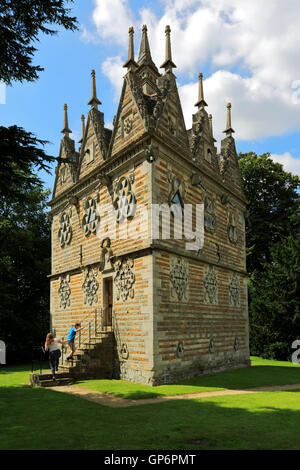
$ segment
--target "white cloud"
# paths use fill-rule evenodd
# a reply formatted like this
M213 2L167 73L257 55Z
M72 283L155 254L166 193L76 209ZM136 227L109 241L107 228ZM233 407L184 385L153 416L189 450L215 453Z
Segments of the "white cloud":
M95 0L95 8L93 18L99 35L103 40L112 42L120 48L120 56L108 58L103 65L102 69L119 94L124 73L120 65L127 57L128 27L134 24L136 32L135 43L137 56L141 26L144 22L148 25L149 39L153 58L158 66L164 61L164 29L166 24L171 24L173 59L177 66L176 74L180 83L184 84L180 89L185 118L188 128L191 122L191 114L196 110L193 106L197 98L196 74L204 68L212 70L211 75L204 82L205 98L213 115L216 138L219 138L225 124L226 114L226 101L232 101L233 126L236 131L236 138L244 140L255 140L300 129L300 81L300 62L299 58L300 42L299 26L300 20L300 7L299 0L254 0L250 2L237 0L162 0L164 11L159 18L148 8L141 8L135 16L128 0ZM84 36L89 37L87 31Z
M300 158L295 158L288 152L283 153L285 154L272 154L271 157L275 162L280 163L283 165L284 170L300 176Z
M123 83L123 77L125 73L123 66L124 61L122 60L120 56L113 56L115 57L110 57L102 63L102 71L104 75L106 75L114 87L115 93L114 100L118 102L120 95Z
M127 0L95 0L95 8L93 12L93 20L97 28L99 36L103 39L112 41L122 46L126 45L128 41L128 28L131 26L133 14L128 6Z

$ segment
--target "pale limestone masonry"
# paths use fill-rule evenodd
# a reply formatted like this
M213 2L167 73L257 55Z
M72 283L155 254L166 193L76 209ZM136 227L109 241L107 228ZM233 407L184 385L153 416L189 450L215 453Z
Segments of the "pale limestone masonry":
M104 115L98 108L101 103L97 98L95 72L92 72L92 93L87 121L82 116L82 134L79 151L75 151L75 142L71 139L66 105L64 109L64 127L50 214L52 219L51 326L57 337L65 336L75 321L81 321L96 309L101 317L101 327L109 327L114 338L105 349L105 361L99 357L99 364L107 363L108 376L145 384L156 385L215 371L250 366L249 354L245 225L246 200L243 190L231 124L231 104L227 105L227 125L219 154L213 134L212 117L206 113L202 77L199 73L199 94L191 130L186 130L177 88L171 52L170 27L166 27L166 56L162 67L165 71L161 75L151 57L146 25L144 26L138 61L134 57L133 28L129 29L129 51L122 91L112 131L104 127ZM150 211L152 204L204 206L204 246L199 250L187 250L186 239L174 239L174 221L171 215L171 239L153 239L153 217L138 226L137 222L143 208ZM102 212L105 207L113 207L118 235L126 225L139 236L114 237ZM92 371L98 377L96 358ZM195 229L194 214L191 221Z

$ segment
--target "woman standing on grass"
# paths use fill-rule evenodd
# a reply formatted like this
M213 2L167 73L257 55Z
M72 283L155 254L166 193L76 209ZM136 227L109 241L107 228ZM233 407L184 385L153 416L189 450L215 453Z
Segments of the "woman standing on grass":
M57 372L59 364L59 359L61 355L61 352L59 348L58 343L63 344L63 341L55 338L54 337L51 333L48 333L46 338L45 347L45 351L49 351L49 359L52 376L53 380L55 380L55 372Z

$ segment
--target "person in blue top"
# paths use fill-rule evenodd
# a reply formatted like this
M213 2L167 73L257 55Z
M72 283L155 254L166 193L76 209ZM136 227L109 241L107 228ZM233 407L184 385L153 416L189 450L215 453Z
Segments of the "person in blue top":
M70 352L66 359L67 360L72 360L74 352L75 352L75 339L76 333L83 329L79 327L82 325L80 323L76 323L75 326L70 329L68 335L67 340L64 342L69 344Z

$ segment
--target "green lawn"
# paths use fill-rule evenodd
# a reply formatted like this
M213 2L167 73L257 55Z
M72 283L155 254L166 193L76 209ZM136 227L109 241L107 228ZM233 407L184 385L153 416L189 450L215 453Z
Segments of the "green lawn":
M156 404L143 405L126 408L110 408L49 389L33 388L21 384L28 381L29 366L0 368L0 449L40 449L51 450L94 449L117 450L161 449L176 450L211 449L299 449L300 391L280 392L268 392L236 396L225 396L197 399L185 399ZM247 378L239 371L233 371L237 376L236 381L226 373L202 378L206 380L214 378L215 382L200 384L197 389L208 386L220 388L242 386L262 385L264 375L266 384L299 382L300 367L289 364L260 360L255 358L256 367L244 371L263 370L263 374ZM255 377L260 383L252 384ZM118 382L121 388L123 382Z
M183 394L229 389L234 389L258 387L262 386L279 385L300 383L300 365L286 362L267 360L256 357L251 358L252 367L218 373L186 380L176 384L153 387L144 385L140 385L118 380L92 380L82 381L77 384L80 386L84 386L100 392L111 393L126 399L135 399L150 398L160 396Z

